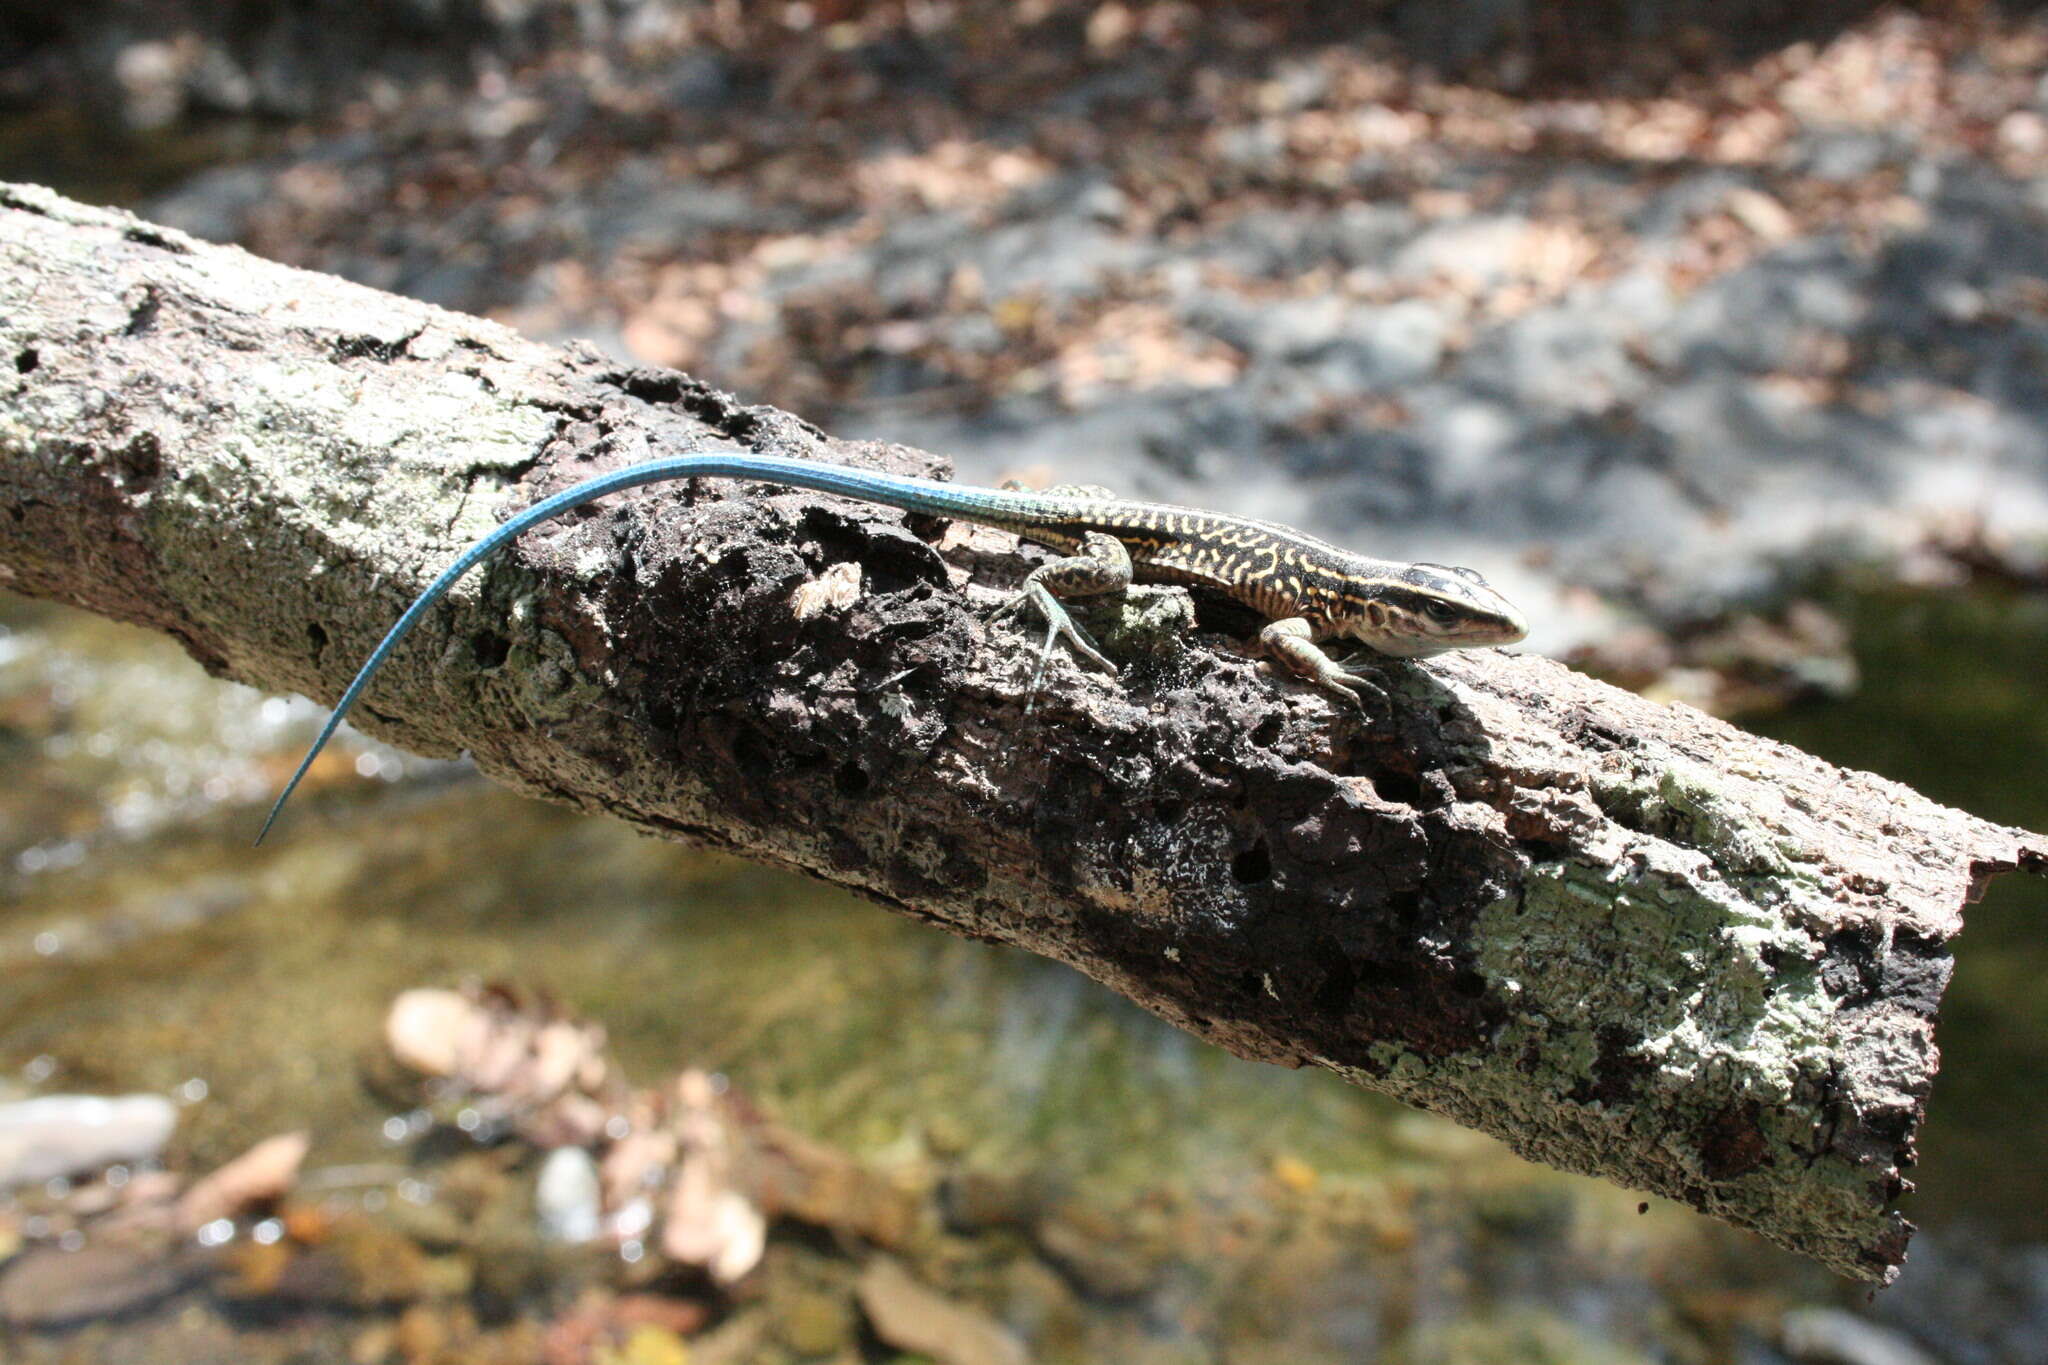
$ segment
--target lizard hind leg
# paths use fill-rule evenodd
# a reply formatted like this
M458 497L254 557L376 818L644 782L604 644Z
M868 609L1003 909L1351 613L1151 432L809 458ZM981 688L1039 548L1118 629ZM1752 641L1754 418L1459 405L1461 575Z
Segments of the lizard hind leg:
M1083 537L1081 554L1063 557L1032 570L1017 593L993 613L991 620L1001 620L1029 609L1035 611L1047 626L1027 695L1026 713L1033 707L1055 644L1063 640L1075 654L1113 675L1117 670L1059 599L1097 596L1124 591L1131 584L1134 570L1127 548L1116 538L1100 532L1089 532Z
M1353 658L1341 663L1333 659L1314 641L1312 628L1305 618L1293 617L1271 622L1260 632L1258 642L1263 652L1293 675L1342 700L1362 713L1365 709L1364 697L1371 696L1385 702L1385 693L1373 679L1348 667Z

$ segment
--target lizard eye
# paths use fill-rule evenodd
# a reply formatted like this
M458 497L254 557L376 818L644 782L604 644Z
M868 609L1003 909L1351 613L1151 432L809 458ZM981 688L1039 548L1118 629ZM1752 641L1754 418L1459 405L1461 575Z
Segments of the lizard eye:
M1459 613L1456 606L1440 599L1428 599L1423 604L1423 610L1430 619L1440 624L1450 624L1458 618Z

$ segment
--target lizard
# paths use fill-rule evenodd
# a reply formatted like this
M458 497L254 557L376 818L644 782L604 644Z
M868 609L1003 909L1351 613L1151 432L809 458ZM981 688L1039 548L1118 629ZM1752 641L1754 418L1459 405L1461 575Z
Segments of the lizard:
M1364 557L1277 523L1117 497L1105 489L1072 485L1051 489L987 488L734 450L678 455L645 461L590 478L516 513L464 551L415 598L360 667L270 811L255 842L261 843L310 767L387 658L437 601L469 570L532 527L618 491L661 482L702 478L751 480L846 497L914 513L994 526L1065 553L1033 570L995 618L1035 609L1047 625L1031 687L1032 701L1056 641L1105 671L1116 671L1060 601L1120 592L1135 581L1177 584L1219 592L1267 619L1256 640L1262 653L1295 676L1363 710L1361 694L1379 691L1370 676L1324 652L1323 641L1350 639L1381 655L1416 659L1459 648L1513 644L1526 636L1525 618L1473 569Z

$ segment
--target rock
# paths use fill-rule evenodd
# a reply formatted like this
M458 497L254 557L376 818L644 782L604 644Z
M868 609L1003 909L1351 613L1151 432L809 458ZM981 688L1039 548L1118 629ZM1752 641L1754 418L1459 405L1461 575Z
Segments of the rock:
M695 1070L683 1073L676 1082L677 1112L673 1121L679 1157L664 1213L660 1244L665 1255L682 1264L703 1267L721 1286L735 1283L758 1263L765 1249L767 1224L763 1213L733 1187L736 1134L709 1075Z
M1078 1201L1068 1201L1039 1221L1034 1236L1043 1253L1065 1271L1085 1294L1096 1299L1112 1301L1134 1299L1146 1293L1158 1279L1157 1259L1131 1243L1128 1229L1105 1212Z
M621 1365L688 1365L690 1354L682 1341L673 1331L651 1324L643 1324L632 1329L624 1343L611 1358Z
M337 1217L322 1245L291 1258L271 1275L251 1277L253 1286L281 1299L311 1305L364 1309L405 1304L445 1286L426 1253L404 1236L360 1216Z
M776 1358L767 1354L770 1349L771 1324L769 1312L758 1310L735 1313L716 1328L692 1340L691 1365L753 1365L760 1360Z
M819 1289L798 1291L776 1307L777 1335L792 1350L805 1358L833 1356L854 1344L856 1325L851 1307L844 1296Z
M858 1300L876 1334L889 1345L909 1353L926 1356L943 1365L1022 1365L1028 1358L1021 1341L987 1315L956 1303L916 1281L893 1258L875 1257L864 1270L857 1285Z
M160 1152L176 1125L177 1110L170 1100L154 1095L134 1095L116 1098L78 1095L52 1095L0 1105L0 1190L78 1174L117 1163L150 1160Z
M662 1226L662 1251L678 1263L702 1267L716 1283L729 1286L745 1276L760 1260L766 1245L766 1219L741 1196L732 1190L708 1191L693 1187L686 1174L678 1183Z
M425 1362L454 1355L458 1341L474 1336L475 1324L436 1306L416 1304L404 1311L393 1326L391 1345L406 1362Z
M1001 1227L1028 1228L1040 1214L1044 1204L1043 1193L1031 1178L970 1168L948 1178L941 1189L942 1207L947 1225L955 1231L970 1233Z
M669 1330L652 1324L640 1324L627 1339L627 1344L618 1349L618 1365L690 1365L690 1350L682 1344L682 1338Z
M1419 300L1405 300L1381 308L1362 310L1346 320L1343 338L1329 350L1322 367L1334 382L1346 389L1391 389L1417 383L1434 373L1445 353L1449 322L1442 310Z
M90 1245L75 1252L46 1247L27 1252L10 1261L0 1280L0 1320L19 1327L48 1327L133 1312L180 1291L194 1281L202 1268L197 1260L156 1245Z
M178 1201L176 1219L179 1229L187 1234L216 1219L237 1217L250 1209L275 1202L290 1190L310 1145L309 1135L301 1130L266 1139L194 1184Z
M387 1048L404 1066L426 1075L444 1078L492 1105L494 1115L508 1117L523 1137L539 1146L587 1145L598 1140L613 1110L607 1102L615 1077L605 1053L604 1029L561 1016L544 1001L526 1001L499 990L473 994L420 988L399 994L385 1018Z
M700 1331L711 1317L711 1312L703 1303L651 1293L622 1294L611 1302L611 1319L629 1327L647 1325L657 1326L680 1336L688 1336Z
M486 1025L479 1007L458 991L418 989L403 992L395 999L385 1022L387 1048L404 1064L425 1075L443 1077L455 1075L465 1055L478 1047Z
M1002 1271L1004 1294L1002 1319L1023 1335L1041 1357L1056 1359L1088 1359L1090 1313L1067 1280L1042 1260L1027 1256L1011 1260Z
M1830 1308L1800 1308L1787 1313L1781 1321L1781 1342L1786 1352L1804 1365L1938 1365L1935 1356L1923 1351L1903 1334L1867 1321L1848 1312Z
M544 1329L540 1356L547 1365L585 1365L592 1361L617 1361L630 1350L635 1339L642 1341L641 1353L650 1357L655 1343L679 1342L700 1332L711 1317L710 1310L702 1303L650 1294L631 1294L614 1297L592 1289Z
M228 1298L260 1298L274 1293L287 1268L292 1264L296 1253L291 1245L282 1241L265 1243L244 1239L232 1244L223 1251L222 1260L226 1273L219 1283L219 1291Z
M601 1229L601 1188L597 1164L587 1151L580 1147L558 1147L544 1161L536 1181L535 1206L542 1237L570 1245L581 1245L596 1239Z
M750 1134L752 1147L746 1191L768 1216L791 1218L844 1233L854 1233L884 1248L900 1248L918 1231L923 1215L923 1203L914 1192L841 1151L776 1124L758 1124Z

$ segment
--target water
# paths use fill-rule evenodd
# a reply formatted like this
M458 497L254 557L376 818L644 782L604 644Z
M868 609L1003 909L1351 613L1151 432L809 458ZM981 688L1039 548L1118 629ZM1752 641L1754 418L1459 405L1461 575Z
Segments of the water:
M1849 623L1865 684L1853 697L1756 720L1752 727L1847 766L1880 772L1938 800L1995 821L2031 830L2048 830L2048 632L2048 596L1992 587L1966 593L1938 593L1883 586L1836 588L1833 603ZM2048 1062L2048 925L2048 892L2038 878L1998 878L1982 903L1969 909L1956 950L1957 970L1943 1003L1937 1042L1944 1057L1922 1139L1914 1217L1933 1226L1952 1221L1995 1229L2019 1242L2048 1243Z
M389 999L407 987L502 979L544 991L605 1026L630 1074L650 1084L688 1063L721 1071L791 1125L891 1170L992 1172L1111 1218L1102 1242L1149 1276L1135 1297L1102 1290L1120 1263L1050 1276L1012 1233L964 1233L950 1263L972 1262L949 1288L1020 1324L1043 1360L1770 1360L1780 1314L1799 1304L1838 1304L1907 1331L1953 1360L2025 1359L2029 1314L2048 1314L2048 1098L2038 1085L2048 1047L2042 888L2009 878L1971 916L1939 1038L1945 1055L1911 1213L1927 1229L1901 1286L1878 1299L1686 1211L1524 1164L1493 1142L1314 1074L1255 1066L1205 1048L1053 963L951 938L804 880L667 844L490 788L460 765L424 763L353 736L321 770L272 844L247 847L263 806L320 712L207 678L167 641L45 605L0 598L0 1071L29 1089L193 1095L166 1161L204 1170L271 1132L309 1128L315 1171L422 1159L385 1135L393 1104L366 1081ZM1769 716L1759 728L2002 821L2048 827L2048 796L2032 777L2048 764L2048 603L2027 596L1842 590L1868 684L1854 699ZM316 1313L285 1328L198 1288L83 1336L21 1335L28 1359L226 1351L248 1358L345 1358L375 1326L358 1314ZM599 1270L544 1280L527 1307L545 1317ZM789 1244L768 1272L769 1305L799 1259L833 1259Z

